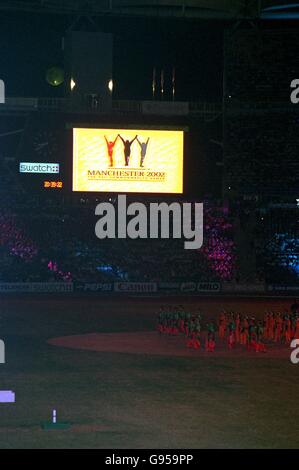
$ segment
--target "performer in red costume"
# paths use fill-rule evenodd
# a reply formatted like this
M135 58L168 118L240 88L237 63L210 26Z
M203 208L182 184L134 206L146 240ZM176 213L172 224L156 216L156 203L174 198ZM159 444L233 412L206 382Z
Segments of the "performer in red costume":
M113 167L114 165L113 155L114 151L114 147L118 138L118 136L116 137L114 141L108 141L107 137L105 136L104 136L106 141L108 154L110 162L110 167Z
M226 319L225 312L222 312L219 317L218 323L219 333L219 339L224 339L226 327Z
M274 338L275 342L279 342L281 340L281 336L282 330L283 321L280 315L279 314L276 320L276 325L275 334Z
M270 320L270 313L266 312L266 314L264 316L264 339L269 339L269 332L270 328L269 324Z
M291 335L292 337L291 330L291 321L289 315L287 315L284 319L284 338L286 343L289 344L290 344L291 340Z
M240 344L246 346L248 341L248 329L249 325L247 317L245 317L245 318L242 322L241 328L240 339Z
M208 352L214 352L215 348L215 326L213 322L211 322L207 324L207 328L208 332L206 341L205 346L205 350Z
M195 349L199 349L201 344L200 339L201 328L200 321L201 320L197 319L195 321L195 329L193 337L193 348Z
M266 352L266 348L265 345L262 340L264 336L264 329L263 322L258 322L258 324L256 330L256 337L257 335L256 344L256 352Z
M236 315L235 326L235 337L236 343L239 343L240 341L240 320L241 322L240 314L238 314Z
M236 325L234 320L232 319L228 327L229 331L229 335L227 340L228 344L228 347L230 350L235 347L236 341L235 337L235 333Z

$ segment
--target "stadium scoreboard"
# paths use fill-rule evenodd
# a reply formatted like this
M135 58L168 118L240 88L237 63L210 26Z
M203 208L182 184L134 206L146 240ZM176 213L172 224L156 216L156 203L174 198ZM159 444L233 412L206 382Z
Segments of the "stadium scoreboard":
M134 193L158 193L183 194L183 164L184 142L184 131L180 130L127 129L73 128L73 157L72 190L76 192L111 192Z
M103 126L90 127L94 124L67 124L63 121L55 131L56 141L55 146L49 136L54 134L53 130L47 134L45 124L41 131L37 126L34 132L26 137L26 144L19 156L17 171L22 183L33 191L45 192L49 195L56 193L73 194L102 193L183 194L184 166L184 136L185 128L168 128L159 126L143 128L136 126ZM40 136L36 144L36 135ZM33 144L28 143L31 139Z

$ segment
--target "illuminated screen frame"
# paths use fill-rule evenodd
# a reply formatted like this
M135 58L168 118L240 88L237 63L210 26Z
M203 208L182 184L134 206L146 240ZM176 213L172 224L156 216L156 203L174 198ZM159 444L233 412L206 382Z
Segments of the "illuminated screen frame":
M67 126L72 135L72 160L71 189L72 193L92 194L103 193L146 194L184 195L184 158L185 134L189 129L185 127L163 126L117 125L98 125L72 123ZM105 166L100 167L96 166L88 168L86 165L90 160L89 156L82 159L85 166L84 171L88 171L90 180L105 182L100 189L94 188L94 184L88 188L78 182L78 153L76 159L76 153L86 149L90 152L90 147L94 150L99 143L90 146L90 136L102 140L101 146L102 158L106 159ZM118 136L116 156L113 151L112 157L117 163L111 162L107 142L112 142L119 133L125 140L133 140L137 133L139 142L135 141L133 158L131 151L128 167L125 163L124 143ZM156 157L158 169L154 171L146 165L153 153L155 148L159 148L159 141L162 145L162 153L165 163L163 168L160 160ZM83 146L77 149L78 136L81 132L81 139L85 138L89 146ZM141 144L147 143L146 136L151 144L142 155ZM173 154L171 148L175 151L177 156L174 163L169 159L169 155ZM165 144L166 137L170 138L169 150ZM128 186L133 181L130 191ZM168 183L165 188L165 177ZM144 155L143 168L141 162ZM120 157L123 163L119 165ZM175 173L175 182L172 180ZM146 189L140 188L146 185ZM108 141L104 140L105 135ZM148 152L149 148L152 153Z

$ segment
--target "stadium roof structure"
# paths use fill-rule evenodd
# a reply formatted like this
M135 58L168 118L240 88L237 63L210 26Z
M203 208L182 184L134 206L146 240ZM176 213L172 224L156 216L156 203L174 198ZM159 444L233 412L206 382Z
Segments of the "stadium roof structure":
M93 17L109 15L114 16L145 16L149 16L165 18L187 18L210 19L233 20L265 18L263 19L299 18L299 4L294 0L290 0L284 3L283 0L144 0L32 0L14 0L0 1L0 11L18 11L51 14L86 15Z

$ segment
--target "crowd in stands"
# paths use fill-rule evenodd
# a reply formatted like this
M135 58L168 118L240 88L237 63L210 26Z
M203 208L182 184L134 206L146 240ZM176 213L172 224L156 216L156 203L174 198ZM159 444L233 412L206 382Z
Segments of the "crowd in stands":
M122 280L137 281L206 281L229 280L235 276L236 257L231 222L228 216L221 207L205 204L204 225L204 247L200 250L184 250L183 240L173 239L159 239L155 240L141 239L134 240L128 239L100 240L95 237L95 224L94 207L63 210L53 207L52 211L24 209L18 214L11 215L7 212L0 214L0 226L2 233L0 241L5 267L1 274L2 281L25 281L29 280L44 281L52 280L99 282Z
M269 267L270 278L281 278L281 267L285 273L284 278L292 279L299 276L299 237L293 238L290 234L286 233L287 234L276 234L270 242L268 246L267 260L267 264Z
M258 217L254 242L258 263L258 267L264 274L265 280L270 283L281 283L294 285L298 284L299 276L299 208L274 209L270 209Z
M237 249L234 238L236 230L234 224L236 216L240 221L242 229L246 230L247 211L239 210L228 211L219 205L204 202L204 244L200 250L184 250L183 240L171 239L158 239L154 240L142 239L133 240L129 239L99 240L95 235L95 223L94 206L86 207L63 207L52 203L47 206L32 201L27 205L18 205L14 200L13 205L14 210L8 206L0 211L0 251L1 261L0 282L50 281L107 282L120 280L137 281L192 281L205 282L220 281L245 282L238 268ZM270 283L297 283L299 275L299 256L298 209L288 210L279 209L257 214L256 228L252 241L252 248L255 253L257 262L256 279L248 279L249 284L257 279Z

